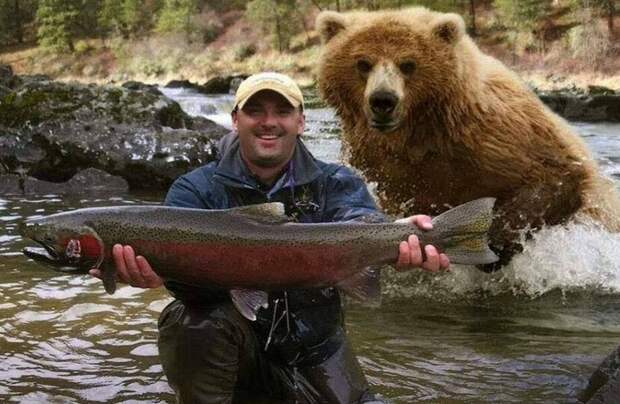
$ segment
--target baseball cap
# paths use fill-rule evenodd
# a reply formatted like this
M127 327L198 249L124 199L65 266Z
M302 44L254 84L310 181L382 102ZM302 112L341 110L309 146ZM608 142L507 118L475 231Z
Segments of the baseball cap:
M262 90L271 90L276 92L283 96L292 106L297 107L301 106L303 110L303 96L301 91L293 79L283 74L272 72L264 72L250 76L240 84L236 92L234 108L242 108L245 104L253 95Z

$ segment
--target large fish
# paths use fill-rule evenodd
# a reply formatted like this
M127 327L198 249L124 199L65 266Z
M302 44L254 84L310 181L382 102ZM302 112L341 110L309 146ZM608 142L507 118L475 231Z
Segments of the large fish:
M111 254L112 246L117 243L133 246L136 253L145 257L160 277L182 283L230 289L233 302L243 315L252 320L258 307L266 305L268 290L337 286L359 298L378 293L369 280L373 268L397 262L399 243L412 234L418 235L422 245L431 244L447 254L452 263L471 264L485 264L495 262L498 258L487 246L487 232L492 220L494 199L484 198L461 205L434 218L432 231L422 231L411 224L347 222L304 224L291 222L285 215L283 205L277 202L222 210L209 210L156 206L133 206L86 208L29 220L19 225L21 235L39 243L43 248L24 248L24 255L64 271L84 273L91 268L101 268L105 290L112 294L116 288L116 270Z

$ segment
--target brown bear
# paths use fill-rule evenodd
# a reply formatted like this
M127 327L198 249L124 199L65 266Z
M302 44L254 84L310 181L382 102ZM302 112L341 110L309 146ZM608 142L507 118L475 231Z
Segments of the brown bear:
M316 24L324 45L318 73L321 96L334 108L342 121L344 144L352 165L362 170L368 179L378 183L378 194L382 206L387 212L396 214L425 213L434 215L456 205L481 197L495 196L497 214L491 229L491 247L500 254L500 267L522 248L520 243L529 232L545 225L561 224L572 218L591 218L613 232L620 229L620 200L611 181L601 175L596 163L583 142L564 121L553 113L501 62L481 52L465 32L464 21L459 15L435 12L420 7L405 10L339 13L329 11L319 14Z

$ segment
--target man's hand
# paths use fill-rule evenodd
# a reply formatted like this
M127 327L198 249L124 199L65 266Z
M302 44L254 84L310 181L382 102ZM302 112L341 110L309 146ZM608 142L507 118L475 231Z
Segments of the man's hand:
M395 268L396 270L401 271L407 270L418 267L431 272L435 272L448 269L449 265L449 259L444 253L440 254L434 246L430 245L426 245L424 249L425 261L424 259L418 237L415 235L410 235L407 241L402 241L399 246L399 256ZM432 225L431 218L426 215L415 215L407 218L397 220L396 223L414 224L419 228L423 230L428 230L432 229Z
M135 252L131 246L124 246L117 244L113 246L112 253L117 272L117 281L128 284L134 287L145 288L156 288L163 285L163 280L155 273L150 265L144 257L140 256L135 257ZM101 279L101 274L100 270L93 268L88 272L93 276Z

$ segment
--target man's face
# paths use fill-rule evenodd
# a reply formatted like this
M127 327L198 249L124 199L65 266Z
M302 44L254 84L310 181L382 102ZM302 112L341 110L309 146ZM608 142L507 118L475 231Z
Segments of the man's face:
M241 154L246 163L263 168L272 168L282 166L292 157L296 143L297 135L303 133L305 121L303 114L300 109L292 106L282 95L270 90L262 90L253 95L245 104L243 108L232 113L233 128L238 132Z

